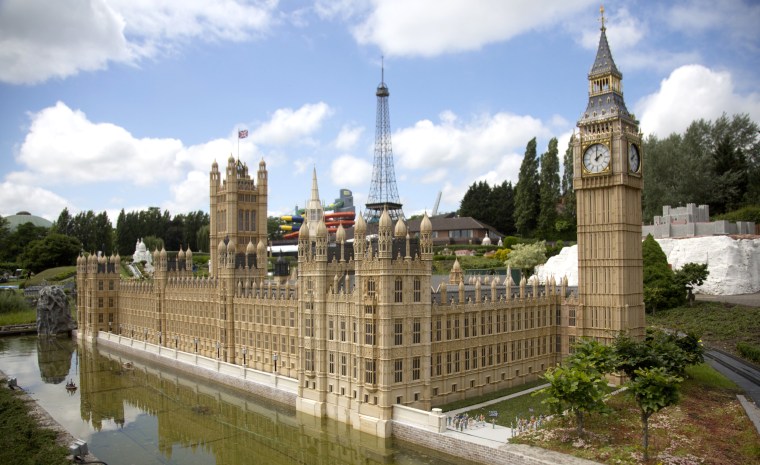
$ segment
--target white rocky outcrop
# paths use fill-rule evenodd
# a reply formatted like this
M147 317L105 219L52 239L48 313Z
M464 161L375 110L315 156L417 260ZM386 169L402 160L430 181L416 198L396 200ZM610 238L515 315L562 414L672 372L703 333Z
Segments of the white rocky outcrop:
M729 236L707 236L701 237L670 239L670 238L656 239L674 270L690 262L708 264L709 275L704 284L694 289L698 293L716 295L734 295L760 292L760 238L733 238ZM550 276L567 276L569 286L577 286L578 281L577 264L577 246L563 248L559 255L550 258L545 265L537 267L536 273L544 283Z

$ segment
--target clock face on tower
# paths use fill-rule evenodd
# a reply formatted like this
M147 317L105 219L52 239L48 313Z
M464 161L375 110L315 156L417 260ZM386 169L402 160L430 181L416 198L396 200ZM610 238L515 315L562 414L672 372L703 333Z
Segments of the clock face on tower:
M629 145L628 159L629 167L630 172L634 173L638 173L640 168L640 155L638 147L635 144L631 143Z
M606 171L609 167L611 157L609 149L606 145L598 143L588 146L583 155L583 166L588 173L596 174Z

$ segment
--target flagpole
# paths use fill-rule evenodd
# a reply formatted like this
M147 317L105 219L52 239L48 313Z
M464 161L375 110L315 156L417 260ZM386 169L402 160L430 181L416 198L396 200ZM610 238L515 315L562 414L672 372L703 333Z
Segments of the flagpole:
M240 137L240 133L239 129L236 128L238 137L237 138L238 143L237 146L237 158L239 162L239 149Z

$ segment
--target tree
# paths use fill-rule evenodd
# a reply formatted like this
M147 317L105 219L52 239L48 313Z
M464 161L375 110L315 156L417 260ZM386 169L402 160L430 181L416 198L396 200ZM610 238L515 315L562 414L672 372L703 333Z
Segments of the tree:
M549 142L548 150L540 156L540 183L539 188L540 208L537 226L539 234L544 238L550 239L556 236L557 207L559 203L560 195L559 161L558 157L557 138L552 138Z
M485 222L493 227L500 232L506 235L511 235L516 232L513 215L514 209L514 190L511 182L504 181L499 185L493 185L489 199L489 204L492 217Z
M609 409L604 402L606 382L604 375L611 372L615 366L614 356L611 348L592 340L582 340L571 348L575 351L562 364L548 370L543 377L550 385L538 392L548 395L543 401L555 414L562 414L565 410L569 410L575 414L578 436L583 436L584 418L585 414L593 412L604 412Z
M648 421L651 416L666 407L676 404L679 399L679 385L683 378L668 373L663 367L657 368L643 368L636 371L637 376L628 383L628 391L634 398L640 410L643 429L642 441L645 462L649 460L648 451Z
M82 248L81 242L74 237L56 233L52 233L40 240L36 240L29 244L22 257L22 262L25 268L37 273L48 268L73 265Z
M199 228L196 234L196 239L197 243L198 251L207 253L210 252L210 224L205 224Z
M286 223L278 217L271 217L271 216L267 218L267 234L270 241L282 239L283 233L279 226Z
M517 184L515 187L515 202L514 219L517 232L524 237L529 237L533 235L537 225L537 220L539 212L539 184L538 161L536 154L536 139L534 138L528 142L523 160L521 165Z
M472 184L468 189L460 203L460 207L458 212L459 216L470 217L484 221L486 221L489 202L489 198L491 194L491 189L487 182L483 181L479 181Z
M672 308L683 304L685 300L684 288L679 286L675 279L675 276L668 263L667 258L659 245L650 233L642 243L644 288L645 306L650 313L657 308L664 309Z
M703 358L704 349L698 336L694 334L669 333L659 330L648 330L644 340L635 340L622 333L617 336L613 344L614 356L616 371L621 371L633 380L638 375L636 370L652 368L662 368L674 375L683 376L688 366L701 363Z
M708 264L686 263L682 268L676 271L675 276L676 282L687 290L689 306L692 306L695 299L693 292L694 286L701 286L709 275Z
M530 276L536 266L546 263L546 250L545 241L528 244L523 243L514 245L512 250L507 257L505 264L515 269L520 269L524 276Z
M69 235L73 234L73 225L72 223L73 219L70 214L66 206L59 215L57 220L53 224L52 231L60 234Z
M557 222L557 230L564 239L575 239L575 231L577 227L577 210L576 195L573 188L574 167L573 162L573 149L571 140L568 144L563 161L563 173L561 185L561 198L562 202L561 207L561 212ZM569 232L571 237L567 237L564 233Z

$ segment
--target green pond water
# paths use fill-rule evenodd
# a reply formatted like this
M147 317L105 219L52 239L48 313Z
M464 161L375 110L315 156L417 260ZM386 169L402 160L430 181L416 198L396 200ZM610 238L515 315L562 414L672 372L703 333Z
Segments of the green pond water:
M38 338L34 336L0 338L0 369L9 377L17 378L18 384L74 436L87 442L91 452L109 465L136 464L228 465L249 464L399 464L407 465L463 463L426 450L411 447L357 432L348 425L296 413L294 408L256 397L136 359L64 338ZM70 379L79 388L72 393L64 389Z

